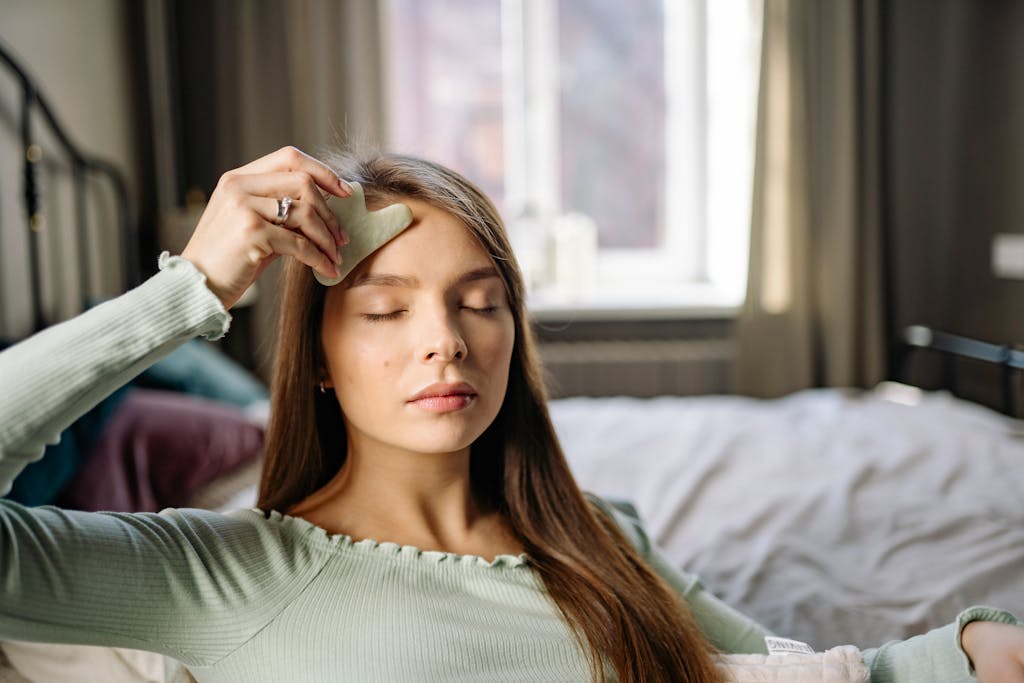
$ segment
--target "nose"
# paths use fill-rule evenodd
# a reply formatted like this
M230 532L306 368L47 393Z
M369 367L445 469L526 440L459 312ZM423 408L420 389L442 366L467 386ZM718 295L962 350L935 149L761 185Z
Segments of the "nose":
M420 356L424 362L448 362L465 359L468 351L465 341L458 327L447 313L439 313L432 317L429 323L422 331L424 341L421 350Z

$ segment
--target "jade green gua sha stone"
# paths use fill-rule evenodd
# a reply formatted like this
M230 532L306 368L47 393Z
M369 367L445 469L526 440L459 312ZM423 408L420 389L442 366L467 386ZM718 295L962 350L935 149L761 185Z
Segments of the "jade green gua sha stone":
M326 286L333 286L342 281L361 261L392 239L412 223L413 217L412 212L406 204L396 203L370 213L366 208L363 189L358 182L350 182L353 191L349 197L338 197L333 195L328 199L327 204L337 218L343 230L349 235L350 241L339 249L342 259L338 277L330 278L322 275L319 271L312 269L317 281Z

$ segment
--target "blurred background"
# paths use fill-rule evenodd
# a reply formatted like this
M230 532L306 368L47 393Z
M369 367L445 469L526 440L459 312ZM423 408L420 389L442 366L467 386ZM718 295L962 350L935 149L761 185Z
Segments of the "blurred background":
M221 173L290 143L312 154L333 146L371 146L425 156L452 166L479 184L501 207L530 287L530 302L555 396L737 394L777 397L806 387L870 387L898 371L901 330L920 324L1014 349L1024 338L1024 191L1024 4L1011 0L916 0L825 2L809 0L336 0L5 0L0 7L0 47L24 72L0 68L0 337L11 342L121 292L155 272L158 252L180 253ZM247 294L220 349L263 381L270 379L278 263ZM976 369L924 355L910 368L924 387L961 375L957 391L997 405L999 367ZM48 121L52 115L75 150L70 152Z

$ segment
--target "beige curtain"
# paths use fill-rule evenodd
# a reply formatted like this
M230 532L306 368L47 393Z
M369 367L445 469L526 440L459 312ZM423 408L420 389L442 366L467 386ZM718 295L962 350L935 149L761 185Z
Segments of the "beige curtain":
M217 82L229 86L216 93L216 129L224 134L217 141L216 157L228 168L242 160L248 161L289 143L311 152L336 143L382 144L386 135L386 112L383 73L382 3L359 0L221 0L209 4L215 40L213 68L220 71Z
M879 124L881 113L880 19L878 2L821 2L817 0L765 0L748 293L737 327L739 346L734 389L739 393L769 398L812 386L870 386L884 377L885 350L881 256L881 169Z

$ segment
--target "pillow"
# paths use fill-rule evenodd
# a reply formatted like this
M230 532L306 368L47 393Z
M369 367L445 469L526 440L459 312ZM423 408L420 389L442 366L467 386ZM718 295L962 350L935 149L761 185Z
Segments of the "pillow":
M163 655L137 650L90 646L8 641L0 644L0 650L6 657L5 669L0 671L0 681L45 681L49 683L78 683L84 680L101 680L107 683L163 683L165 679Z
M847 645L833 648L824 652L796 653L792 652L765 654L738 654L716 655L716 663L728 683L869 683L870 677L859 649L853 646Z
M243 408L255 402L266 400L268 395L265 385L242 366L218 349L216 345L203 339L193 338L145 370L132 382L138 386L149 388L174 390L235 405Z
M265 429L249 419L242 409L216 401L174 392L145 389L136 389L128 394L87 456L77 477L58 497L56 504L63 508L93 511L158 511L167 507L184 507L196 491L212 481L236 470L261 455Z

